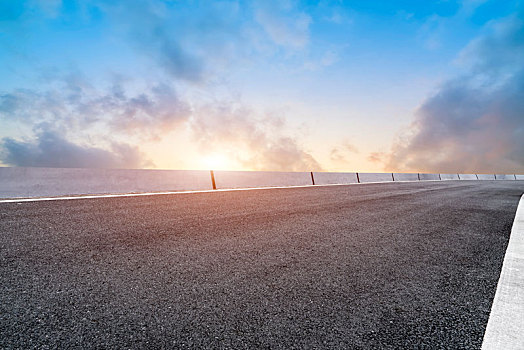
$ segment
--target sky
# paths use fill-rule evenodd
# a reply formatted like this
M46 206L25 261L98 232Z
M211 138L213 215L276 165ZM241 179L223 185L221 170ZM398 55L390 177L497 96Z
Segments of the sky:
M521 1L491 0L306 1L114 0L0 0L0 166L254 170L476 173L524 173L524 6Z

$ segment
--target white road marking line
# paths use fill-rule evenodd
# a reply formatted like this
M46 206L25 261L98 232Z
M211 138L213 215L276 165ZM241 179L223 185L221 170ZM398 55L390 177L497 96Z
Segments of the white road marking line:
M226 189L206 190L171 191L161 192L127 193L119 194L105 194L83 195L66 196L44 197L20 198L4 199L0 199L0 203L21 203L26 202L49 201L66 200L87 199L106 198L129 197L143 196L166 195L182 194L201 193L211 193L233 191L241 191L258 190L275 189L296 188L319 187L336 186L359 185L390 183L395 183L392 181L387 182L372 182L341 184L331 184L309 185L284 186L259 187ZM433 182L442 182L439 180L424 180L420 181L394 181L403 183L412 182L418 183Z
M502 269L482 345L482 350L502 349L506 350L517 349L524 349L524 194L520 200L517 210L503 264Z

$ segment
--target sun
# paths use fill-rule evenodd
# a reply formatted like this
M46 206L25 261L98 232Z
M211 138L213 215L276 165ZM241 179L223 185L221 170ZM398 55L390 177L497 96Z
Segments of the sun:
M202 158L202 164L206 169L213 170L228 170L228 167L230 167L230 161L228 157L222 154L212 154L206 156Z

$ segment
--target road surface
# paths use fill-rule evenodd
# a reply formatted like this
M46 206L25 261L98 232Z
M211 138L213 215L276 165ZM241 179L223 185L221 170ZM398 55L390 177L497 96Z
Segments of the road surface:
M418 183L394 183L297 188L16 203L0 203L0 348L264 348L279 349L338 348L438 348L447 349L480 348L518 201L524 190L524 181L449 181Z

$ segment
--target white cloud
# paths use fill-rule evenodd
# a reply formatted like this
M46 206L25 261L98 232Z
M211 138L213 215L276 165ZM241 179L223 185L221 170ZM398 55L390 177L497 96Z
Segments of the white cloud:
M441 172L501 172L505 173L524 172L524 61L523 57L524 43L524 24L517 15L489 25L486 33L469 44L462 54L462 59L468 61L467 72L444 83L435 94L422 103L416 113L416 119L410 131L411 135L395 144L386 165L388 169Z
M295 49L300 49L305 47L309 42L310 37L309 28L312 21L311 17L307 14L296 9L289 2L265 1L257 3L255 11L255 18L269 36L273 42L279 45Z

